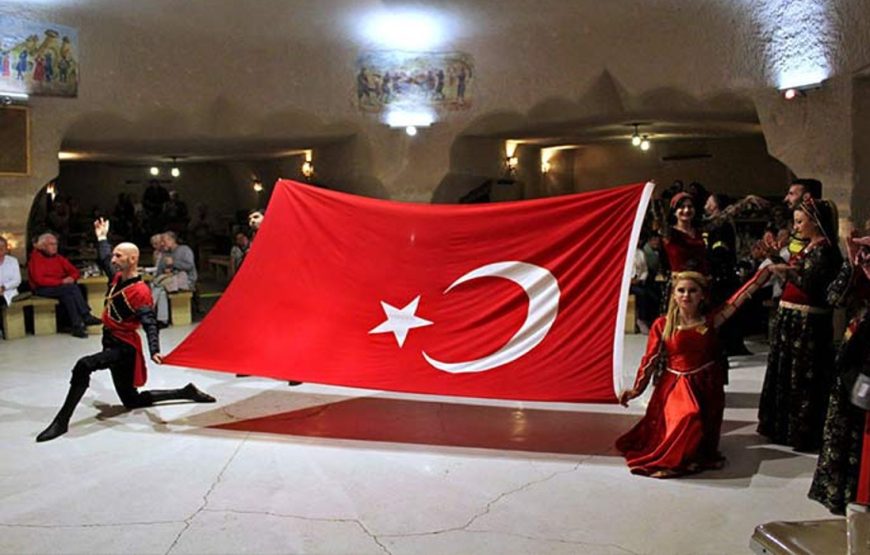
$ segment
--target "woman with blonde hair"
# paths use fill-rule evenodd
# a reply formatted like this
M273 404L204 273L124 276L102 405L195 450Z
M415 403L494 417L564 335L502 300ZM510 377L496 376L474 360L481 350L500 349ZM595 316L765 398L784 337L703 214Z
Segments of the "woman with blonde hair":
M644 416L633 428L617 440L616 446L624 455L632 473L659 478L674 477L707 469L721 468L725 459L718 450L719 439L724 409L724 388L727 365L716 330L767 281L768 271L762 270L719 308L710 312L705 311L705 300L708 296L709 278L699 272L685 271L672 273L672 286L667 313L656 320L651 328L648 342L634 386L622 394L620 402L627 407L628 401L641 395L652 380L656 385Z

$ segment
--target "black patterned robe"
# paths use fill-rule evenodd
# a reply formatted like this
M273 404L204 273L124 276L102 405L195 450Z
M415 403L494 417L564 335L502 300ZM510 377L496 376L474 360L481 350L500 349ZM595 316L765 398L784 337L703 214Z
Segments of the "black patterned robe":
M837 274L842 258L837 248L826 240L808 245L788 262L791 268L774 321L767 367L760 401L758 432L776 443L790 446L800 451L814 452L820 447L834 362L832 318L831 308L827 301L827 289Z

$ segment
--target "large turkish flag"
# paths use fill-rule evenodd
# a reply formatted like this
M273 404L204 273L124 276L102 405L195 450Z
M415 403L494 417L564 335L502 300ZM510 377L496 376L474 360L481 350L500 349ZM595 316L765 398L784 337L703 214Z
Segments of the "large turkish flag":
M283 179L276 184L264 222L240 271L207 317L165 360L172 365L372 389L491 398L561 401L615 402L620 385L623 318L634 250L652 185L635 184L600 191L536 200L479 205L427 205L378 200L334 192Z

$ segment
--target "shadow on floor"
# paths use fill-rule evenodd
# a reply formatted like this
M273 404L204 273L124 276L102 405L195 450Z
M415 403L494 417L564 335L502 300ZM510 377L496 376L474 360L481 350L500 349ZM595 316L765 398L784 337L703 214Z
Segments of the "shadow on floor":
M456 404L445 402L374 397L363 397L322 403L315 406L210 426L215 429L296 436L420 445L475 448L560 454L587 455L604 453L611 449L615 438L629 428L637 419L637 415L536 409L482 405ZM241 403L258 403L259 394ZM238 407L228 407L227 412L246 412Z
M806 474L815 468L816 457L794 452L787 447L769 444L768 440L754 432L755 424L748 426L744 423L739 428L741 433L729 433L723 425L723 435L720 441L720 450L727 458L726 466L722 470L704 472L686 478L692 480L704 481L715 485L716 481L729 480L728 487L749 487L752 479L757 475L761 475L779 478L795 478Z
M171 423L206 427L219 430L397 444L489 449L493 450L575 455L589 455L616 454L613 444L617 437L629 429L640 418L637 414L534 409L515 406L507 407L376 397L330 399L318 394L315 405L267 415L226 422L228 416L254 413L259 408L274 406L275 399L270 398L269 392L264 392L220 409L202 413ZM724 429L737 429L746 423L726 423Z

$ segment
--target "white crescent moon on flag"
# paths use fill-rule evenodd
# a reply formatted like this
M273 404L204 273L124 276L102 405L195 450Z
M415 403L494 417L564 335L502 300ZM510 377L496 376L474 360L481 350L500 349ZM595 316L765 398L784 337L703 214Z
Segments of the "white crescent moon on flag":
M537 346L545 337L557 317L560 297L560 289L557 281L550 271L537 265L516 261L508 261L494 263L472 270L459 278L445 290L445 294L461 283L483 277L497 277L509 280L520 286L528 297L528 309L526 318L522 325L505 345L490 355L474 360L459 362L445 362L435 359L424 352L422 354L426 361L436 369L450 373L462 373L483 372L509 363L525 355Z

